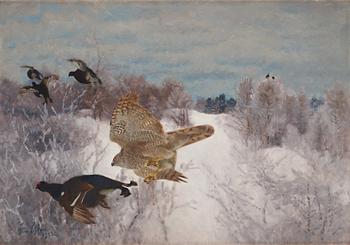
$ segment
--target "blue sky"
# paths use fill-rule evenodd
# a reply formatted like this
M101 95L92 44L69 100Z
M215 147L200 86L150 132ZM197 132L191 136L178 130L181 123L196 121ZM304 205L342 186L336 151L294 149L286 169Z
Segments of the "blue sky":
M249 77L259 81L269 72L278 76L286 86L296 90L304 90L309 94L319 95L334 82L349 83L349 62L350 32L349 27L350 3L284 3L280 2L248 3L233 2L209 3L176 3L86 3L82 4L74 3L55 4L51 3L1 3L0 11L1 51L0 70L2 75L21 81L25 81L25 72L18 67L24 64L29 64L56 72L64 78L74 68L65 60L72 57L82 58L92 67L97 61L97 47L103 58L103 63L110 74L129 73L144 75L146 79L155 83L160 83L167 78L174 78L182 81L193 96L212 96L224 92L232 96L238 83L242 78Z

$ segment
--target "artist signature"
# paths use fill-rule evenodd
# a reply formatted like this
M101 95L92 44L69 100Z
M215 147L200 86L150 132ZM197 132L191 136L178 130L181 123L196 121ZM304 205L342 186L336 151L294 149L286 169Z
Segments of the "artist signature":
M44 239L54 238L58 238L57 237L53 232L48 229L44 227L42 227L42 225L36 222L35 222L29 227L22 223L19 223L19 227L17 229L18 235L25 235L29 234L31 235L40 237Z

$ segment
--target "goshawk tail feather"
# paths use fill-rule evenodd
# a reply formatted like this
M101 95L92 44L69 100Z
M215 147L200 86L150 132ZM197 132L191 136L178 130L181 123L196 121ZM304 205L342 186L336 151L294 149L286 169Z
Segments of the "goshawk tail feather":
M198 125L200 126L196 126L177 130L173 131L167 133L167 137L169 144L170 148L175 150L190 144L192 144L201 140L205 139L209 137L214 134L214 129L212 126L208 125Z

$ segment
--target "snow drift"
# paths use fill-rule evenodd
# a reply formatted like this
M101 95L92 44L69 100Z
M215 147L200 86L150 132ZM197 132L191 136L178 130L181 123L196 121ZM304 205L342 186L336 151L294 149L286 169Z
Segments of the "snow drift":
M180 149L178 153L177 169L184 173L188 178L188 183L174 183L167 181L158 181L152 184L156 190L159 186L171 192L173 209L163 222L166 230L166 241L173 243L189 242L193 243L222 242L273 242L294 241L306 241L308 228L326 225L320 230L326 239L326 229L333 230L345 226L339 224L335 225L336 220L322 224L321 220L333 214L327 213L327 205L321 202L342 206L342 215L349 211L349 194L343 193L344 197L340 204L329 200L340 191L336 188L332 189L338 182L329 182L330 187L327 192L326 187L314 182L313 178L318 175L315 168L307 158L300 153L283 147L277 147L255 150L244 144L239 133L231 125L231 117L225 114L213 115L190 111L190 120L193 125L206 124L212 125L215 129L214 135L207 139ZM119 146L109 140L109 123L102 121L96 122L88 117L79 119L78 123L83 127L89 127L97 132L96 140L105 150L102 158L96 163L94 158L90 158L89 173L99 173L113 178L117 175L122 175L129 179L138 180L140 184L144 185L132 171L110 166L115 154L119 152ZM164 241L161 230L156 228L158 218L154 211L157 207L158 200L154 199L148 207L148 219L139 223L144 234L143 242L160 242ZM165 119L161 121L167 130L176 129L172 123ZM91 146L87 146L82 153L87 154L91 153ZM345 233L340 239L349 239ZM293 236L297 231L301 236ZM317 225L316 218L321 221ZM302 215L310 215L303 217L298 217Z

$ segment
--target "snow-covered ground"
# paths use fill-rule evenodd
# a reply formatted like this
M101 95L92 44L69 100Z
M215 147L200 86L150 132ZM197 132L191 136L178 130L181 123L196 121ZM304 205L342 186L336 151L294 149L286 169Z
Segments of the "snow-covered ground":
M243 144L238 132L234 128L229 126L228 114L211 115L192 111L190 115L192 125L209 124L216 128L213 136L197 143L184 147L178 151L177 169L188 177L188 183L175 183L175 204L181 208L176 209L166 220L166 224L168 231L168 240L174 243L189 242L193 243L226 242L233 241L227 229L237 230L237 233L241 232L239 228L225 227L225 216L231 216L230 212L225 215L225 208L233 208L234 212L243 212L247 220L241 221L247 226L248 219L255 220L256 226L274 230L284 216L288 215L286 210L281 210L281 206L290 204L270 199L272 195L266 192L268 180L263 183L258 182L264 178L272 178L271 183L278 189L276 179L287 183L293 181L301 175L310 177L313 170L303 156L285 147L277 147L258 150L253 153ZM109 140L109 123L103 121L97 122L88 117L78 119L78 124L85 126L89 125L97 133L96 144L106 148L102 158L98 163L94 172L115 178L116 174L122 171L119 167L112 167L111 162L115 154L119 152L120 147ZM131 170L123 170L128 180L142 181ZM153 233L148 231L148 242L157 242L156 228ZM88 155L95 149L95 145L90 145L81 153ZM163 124L167 130L173 130L174 126L165 120ZM167 181L157 181L156 186L163 182L171 189L174 183ZM91 158L88 173L92 173L92 166L95 159ZM247 241L239 233L237 237L237 241ZM349 195L345 195L344 202L349 201ZM268 234L262 234L264 238L273 236ZM152 230L146 224L144 230ZM230 189L220 188L230 185ZM259 240L259 234L255 235ZM241 217L242 213L236 216ZM301 215L296 213L291 215Z
M177 169L185 175L188 179L188 183L176 183L176 195L175 202L179 205L185 204L183 208L176 210L169 220L170 227L169 240L176 242L201 242L207 241L213 242L218 240L213 232L217 232L214 227L215 218L218 214L214 200L209 199L207 195L211 182L207 175L210 173L220 176L230 165L234 164L231 154L231 141L225 132L224 123L221 116L201 113L194 111L191 114L191 121L193 125L206 124L212 125L215 129L214 135L209 138L189 146L184 147L178 151ZM78 123L82 126L93 125L92 130L98 130L98 141L103 147L107 147L103 158L96 168L95 173L104 175L113 178L121 171L121 168L111 166L112 159L120 150L119 145L109 140L109 123L102 121L96 125L93 119L88 117L79 119ZM130 179L138 180L138 176L135 175L132 170L123 169L123 173ZM165 121L161 121L167 131L175 129L172 123ZM84 151L85 154L89 154L94 146L88 146ZM170 188L174 183L168 181L164 181ZM91 167L94 164L90 163Z

